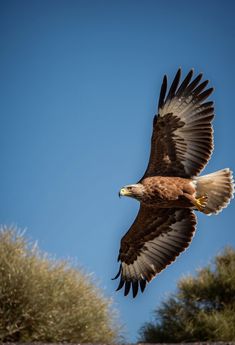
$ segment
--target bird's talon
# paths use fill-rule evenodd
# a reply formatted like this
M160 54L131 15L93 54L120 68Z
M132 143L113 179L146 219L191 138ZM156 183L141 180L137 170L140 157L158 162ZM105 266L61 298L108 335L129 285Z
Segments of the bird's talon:
M208 198L206 195L204 195L200 197L195 199L195 203L194 204L199 211L203 212L203 211L205 208L207 204Z

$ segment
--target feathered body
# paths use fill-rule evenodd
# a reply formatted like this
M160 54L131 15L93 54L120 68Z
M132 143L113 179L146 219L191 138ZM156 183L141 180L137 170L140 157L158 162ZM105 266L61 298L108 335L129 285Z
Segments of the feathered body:
M183 207L181 208L189 207L193 207L192 198L196 192L195 185L191 179L187 179L178 177L172 177L156 176L154 177L148 177L142 180L141 183L144 187L144 191L141 200L141 202L147 205L152 206L159 208L164 208Z

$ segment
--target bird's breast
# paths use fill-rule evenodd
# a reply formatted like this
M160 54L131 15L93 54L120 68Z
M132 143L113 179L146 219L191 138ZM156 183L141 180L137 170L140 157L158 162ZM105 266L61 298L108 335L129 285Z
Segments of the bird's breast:
M191 182L191 179L187 179L178 177L165 177L158 176L154 177L147 178L142 182L145 187L145 192L143 196L142 202L146 204L153 205L164 208L167 207L180 207L181 204L183 208L184 207L191 206L185 198L185 195L190 194L190 195L194 193L195 189Z

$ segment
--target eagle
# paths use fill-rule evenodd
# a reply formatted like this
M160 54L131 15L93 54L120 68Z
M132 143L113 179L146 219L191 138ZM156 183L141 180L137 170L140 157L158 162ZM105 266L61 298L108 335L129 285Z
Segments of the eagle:
M121 240L119 255L120 267L117 275L113 279L121 278L117 290L124 288L125 297L132 287L133 298L137 296L138 290L144 291L147 284L168 265L175 261L176 257L188 247L194 235L196 228L196 221L195 210L207 215L216 214L228 205L234 193L234 182L232 172L229 168L202 176L198 176L210 159L213 149L213 134L212 121L214 117L214 111L213 102L206 99L213 93L213 88L207 88L208 80L202 81L202 72L193 78L194 72L192 68L181 83L181 69L178 70L168 91L167 76L164 76L160 92L157 115L154 116L151 143L150 159L145 173L137 183L124 186L120 189L119 196L125 196L137 199L141 205L136 218L130 228Z

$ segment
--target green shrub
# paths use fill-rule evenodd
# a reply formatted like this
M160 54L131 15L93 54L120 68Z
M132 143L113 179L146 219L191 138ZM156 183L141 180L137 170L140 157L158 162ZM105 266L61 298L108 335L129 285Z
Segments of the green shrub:
M111 301L103 297L100 291L94 285L89 276L72 267L69 263L53 260L42 254L35 245L31 245L19 232L3 227L0 231L0 342L13 341L25 342L32 341L57 342L112 342L117 338L118 328L114 325L115 319L115 313L110 307Z
M201 269L195 277L190 276L180 280L178 284L178 292L172 295L154 312L155 318L155 322L147 323L140 329L140 337L142 342L176 342L215 341L235 341L235 250L231 248L226 248L222 254L215 256L214 265Z

